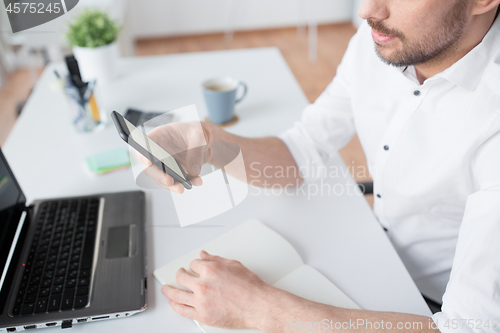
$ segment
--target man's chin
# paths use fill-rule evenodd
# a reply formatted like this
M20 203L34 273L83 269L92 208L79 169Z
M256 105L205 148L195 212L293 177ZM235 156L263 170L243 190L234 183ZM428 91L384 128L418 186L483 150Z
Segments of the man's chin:
M380 45L376 43L375 46L376 44L375 50L379 58L385 63L392 66L397 67L404 67L408 66L408 64L402 62L402 57L397 54L399 52L390 50L388 46L384 45Z

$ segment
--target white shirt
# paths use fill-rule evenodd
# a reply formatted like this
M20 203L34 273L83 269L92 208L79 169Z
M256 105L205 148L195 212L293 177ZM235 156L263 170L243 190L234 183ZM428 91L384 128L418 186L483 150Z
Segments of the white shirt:
M443 311L433 316L442 332L449 331L444 322L449 319L450 330L456 332L461 330L451 329L451 319L496 320L500 326L500 17L479 45L451 67L420 84L416 78L414 67L398 68L390 66L381 61L376 54L369 27L365 22L351 41L334 80L314 103L305 109L301 121L280 136L288 147L307 182L318 180L319 176L311 168L325 165L337 150L345 146L357 132L368 162L374 184L375 199L374 211L419 289L426 296L439 302L443 301Z

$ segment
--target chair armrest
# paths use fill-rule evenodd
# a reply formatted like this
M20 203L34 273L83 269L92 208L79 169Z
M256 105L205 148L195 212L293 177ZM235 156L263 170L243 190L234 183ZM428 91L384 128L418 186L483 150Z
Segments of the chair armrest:
M362 182L358 183L358 186L361 191L364 195L371 194L373 194L373 182Z

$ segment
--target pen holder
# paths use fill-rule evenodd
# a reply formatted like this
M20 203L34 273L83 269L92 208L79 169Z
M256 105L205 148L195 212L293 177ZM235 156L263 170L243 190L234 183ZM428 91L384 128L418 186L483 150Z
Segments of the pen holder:
M64 92L67 99L72 116L72 122L78 132L96 132L102 130L105 126L104 114L100 108L95 93L95 81L91 81L83 88L79 88L69 83L68 82L64 88Z

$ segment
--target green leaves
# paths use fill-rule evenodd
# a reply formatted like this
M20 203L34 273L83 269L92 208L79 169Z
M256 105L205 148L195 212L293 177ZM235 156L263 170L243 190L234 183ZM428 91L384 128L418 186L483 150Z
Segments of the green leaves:
M77 17L75 21L68 26L68 30L66 33L66 38L71 46L94 48L110 44L115 41L120 30L119 25L105 12L95 9L86 9Z

